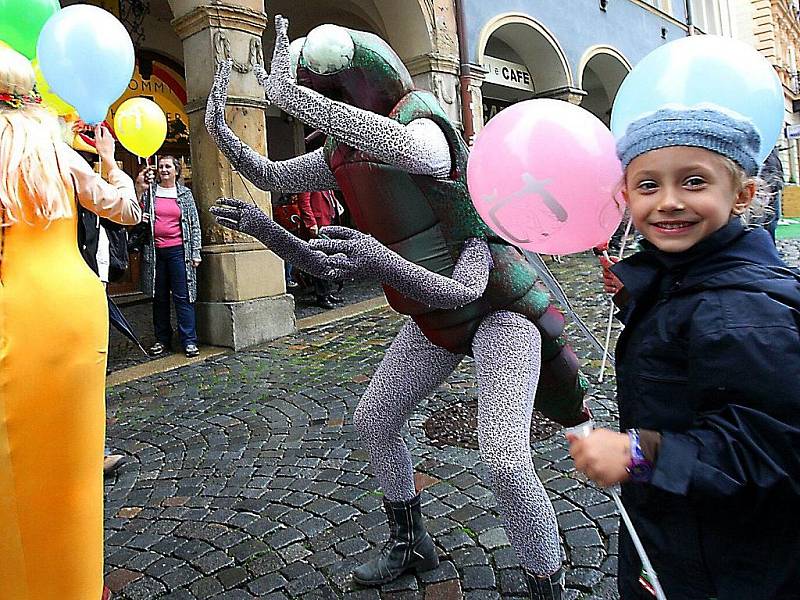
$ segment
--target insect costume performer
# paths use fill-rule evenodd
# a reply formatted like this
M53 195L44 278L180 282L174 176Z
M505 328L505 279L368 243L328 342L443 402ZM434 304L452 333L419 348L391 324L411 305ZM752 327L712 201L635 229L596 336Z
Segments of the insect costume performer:
M224 198L211 210L221 224L256 237L284 259L316 276L329 278L372 277L382 282L391 307L410 317L384 357L354 415L355 425L369 452L374 473L380 482L392 536L379 556L354 570L354 580L365 585L380 585L410 570L432 569L439 564L432 540L424 528L410 454L399 432L416 404L436 389L468 353L476 359L479 387L479 446L511 542L526 571L532 598L560 598L563 581L557 525L552 505L534 471L530 449L530 424L535 395L536 407L563 424L572 426L588 418L582 403L586 384L579 374L575 354L560 338L565 319L535 286L535 273L519 250L495 236L480 219L470 201L465 180L467 148L432 94L414 89L410 75L392 49L376 35L324 24L289 46L286 19L276 17L276 48L270 74L259 68L256 73L272 104L329 136L324 148L286 161L271 162L242 143L226 125L224 115L230 63L219 65L207 106L206 127L232 165L259 188L276 192L339 189L360 231L333 226L322 230L329 237L305 243L287 233L253 205Z

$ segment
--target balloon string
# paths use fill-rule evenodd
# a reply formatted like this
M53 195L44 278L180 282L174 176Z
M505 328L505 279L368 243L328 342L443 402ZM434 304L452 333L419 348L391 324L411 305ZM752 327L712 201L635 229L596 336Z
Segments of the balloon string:
M667 600L660 583L657 574L652 565L627 511L624 506L616 490L611 489L610 493L618 509L618 511L627 529L638 555L639 555L644 570L650 578L650 583L654 589L657 600Z
M613 298L609 297L609 311L604 346L604 350L602 359L600 372L598 378L598 384L603 382L607 359L609 350L611 333L615 309ZM624 252L628 236L632 226L632 218L629 217L621 245L618 258L621 259ZM611 263L608 253L604 251L604 257Z
M613 500L616 505L621 518L628 532L641 561L644 572L648 575L651 584L654 590L657 600L666 600L666 597L660 585L657 574L651 563L632 521L620 497L615 488L609 488L609 492ZM579 438L584 439L592 433L593 429L593 423L591 420L583 424L567 430L568 435L573 435Z

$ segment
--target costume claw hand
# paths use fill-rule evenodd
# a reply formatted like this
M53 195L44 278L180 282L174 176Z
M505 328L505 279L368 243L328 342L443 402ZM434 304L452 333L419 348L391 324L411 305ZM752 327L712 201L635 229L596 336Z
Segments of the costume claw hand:
M232 198L219 198L215 206L210 207L209 211L214 215L216 221L221 225L228 228L245 233L250 234L254 233L253 225L261 218L268 218L268 216L255 205L246 203Z
M268 84L269 75L268 74L262 65L254 65L253 70L256 77L257 81L262 87L266 88Z
M227 99L230 75L232 64L231 59L218 63L214 83L209 94L205 119L206 126L209 131L215 131L220 121L224 122L224 112Z
M346 255L339 253L326 257L326 264L330 269L327 278L335 281L352 278L358 274L358 268Z
M276 106L283 107L283 100L287 89L293 85L291 74L289 49L288 28L288 20L277 14L275 20L276 35L275 46L269 76L262 68L260 73L256 70L256 76L260 84L265 88L269 101Z
M315 250L323 252L330 257L329 261L334 262L338 257L337 272L337 278L360 276L375 276L378 272L387 262L387 257L393 253L381 243L371 236L350 228L333 226L321 228L320 233L322 237L308 241L310 246Z

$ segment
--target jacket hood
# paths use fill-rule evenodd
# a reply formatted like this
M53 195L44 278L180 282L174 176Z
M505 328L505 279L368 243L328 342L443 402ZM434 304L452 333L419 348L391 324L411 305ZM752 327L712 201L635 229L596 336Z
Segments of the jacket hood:
M414 90L414 84L408 71L393 49L381 38L371 33L349 29L333 25L323 25L312 30L304 40L299 56L297 67L297 83L318 92L331 99L386 116L406 94ZM330 51L330 56L325 55L334 44L336 49Z

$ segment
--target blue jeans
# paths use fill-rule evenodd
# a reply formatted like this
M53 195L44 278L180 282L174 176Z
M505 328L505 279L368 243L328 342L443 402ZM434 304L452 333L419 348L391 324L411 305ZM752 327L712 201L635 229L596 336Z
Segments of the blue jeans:
M186 269L190 267L186 264L183 245L164 248L156 248L155 285L153 304L153 318L156 340L169 348L173 332L170 317L170 292L174 303L177 320L178 331L181 343L184 348L191 344L197 345L197 341L194 305L189 302L189 297L186 274Z

